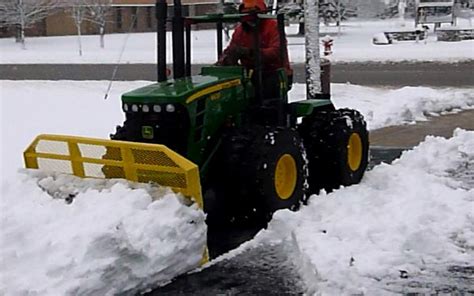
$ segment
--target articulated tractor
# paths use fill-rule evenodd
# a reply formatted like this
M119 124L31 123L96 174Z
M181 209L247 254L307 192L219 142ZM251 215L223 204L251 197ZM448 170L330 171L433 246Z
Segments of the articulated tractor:
M157 70L158 82L123 94L120 105L125 115L125 121L108 140L56 135L39 135L24 153L26 167L72 174L86 178L122 178L136 182L153 183L169 187L187 197L205 210L208 224L217 224L223 227L229 223L250 220L268 221L277 209L296 209L312 194L358 183L366 170L368 159L368 133L363 116L356 110L335 108L330 98L329 85L328 75L329 65L319 60L319 50L314 58L317 69L308 69L308 75L313 75L312 79L307 79L307 97L290 103L287 96L292 84L284 69L279 70L278 98L270 98L265 95L259 37L255 37L255 67L250 71L241 66L219 66L213 65L202 67L198 75L192 75L191 52L192 45L191 30L197 23L215 24L217 29L217 57L223 53L223 24L238 22L243 16L255 18L257 29L262 19L274 18L278 21L282 57L286 54L286 40L283 14L216 14L183 18L180 0L174 0L174 15L168 19L168 6L166 0L158 0L156 5L157 17L158 63ZM172 78L167 78L166 51L166 27L172 27L173 54ZM310 82L322 85L317 91Z

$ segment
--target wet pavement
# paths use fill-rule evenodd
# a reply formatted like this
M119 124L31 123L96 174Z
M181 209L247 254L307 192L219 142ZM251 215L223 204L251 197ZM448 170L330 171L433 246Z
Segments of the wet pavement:
M383 128L370 132L370 138L371 146L396 147L403 147L408 148L418 145L427 135L442 136L448 138L452 136L455 129L460 128L467 130L474 130L474 110L466 110L457 113L434 117L430 117L428 121L422 121L415 124L396 126L392 126Z
M359 85L399 87L403 86L468 87L474 85L474 75L470 74L474 66L474 62L469 62L443 64L426 62L412 63L336 63L331 66L331 82L336 83L350 83ZM155 64L122 64L118 65L110 64L0 64L0 80L111 80L115 69L118 69L114 80L121 81L144 80L155 81L157 72ZM298 83L305 83L305 75L304 64L293 64L294 72L294 81ZM197 75L203 65L193 65L192 72Z
M408 275L406 277L385 281L385 290L394 293L406 295L474 295L474 266L462 266L455 265L451 266L430 266L421 274L417 274L415 278L413 278Z
M161 295L263 295L302 295L305 291L304 285L298 275L297 267L288 256L288 252L283 245L262 245L256 248L251 248L231 259L222 261L199 272L186 275L177 278L170 284L147 294L148 296Z

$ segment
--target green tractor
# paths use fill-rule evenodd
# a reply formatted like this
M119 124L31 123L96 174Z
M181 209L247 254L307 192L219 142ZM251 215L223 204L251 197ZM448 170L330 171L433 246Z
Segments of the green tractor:
M249 219L267 220L275 210L284 208L295 209L311 194L316 194L322 189L328 190L357 183L361 180L368 163L368 134L363 116L356 110L336 109L330 99L328 78L322 80L323 91L296 102L289 103L288 98L291 82L282 68L278 73L279 81L274 87L279 89L279 98L267 98L262 81L261 55L257 35L255 46L255 69L248 71L242 66L203 66L199 75L191 76L191 26L200 23L211 23L217 26L217 56L222 54L222 37L223 23L240 21L242 14L227 15L219 14L194 17L182 17L180 0L174 0L174 15L171 20L173 38L173 79L167 79L166 52L167 2L159 0L157 4L158 66L158 83L125 93L122 97L122 106L126 119L122 126L118 126L115 134L111 135L112 140L163 144L199 166L204 199L204 206L209 222L238 221ZM276 18L280 28L281 55L287 54L284 49L285 36L283 15L254 14L257 26L263 18ZM107 172L105 167L105 176L113 177L113 172ZM329 64L322 68L328 73Z

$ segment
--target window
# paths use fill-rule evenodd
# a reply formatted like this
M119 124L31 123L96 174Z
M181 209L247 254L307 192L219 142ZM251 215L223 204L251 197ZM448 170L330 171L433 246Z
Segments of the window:
M132 17L131 21L133 22L132 25L133 28L136 29L138 25L138 20L137 9L138 11L137 7L131 7L131 19Z
M123 24L122 21L123 21L122 18L122 11L121 7L117 7L116 12L116 25L118 29L122 29Z
M147 7L146 10L146 19L147 27L150 28L152 27L152 7Z

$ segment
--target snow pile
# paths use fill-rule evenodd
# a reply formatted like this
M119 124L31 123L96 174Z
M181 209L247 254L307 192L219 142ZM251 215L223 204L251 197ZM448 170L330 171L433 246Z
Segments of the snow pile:
M267 230L257 235L256 242L286 242L294 246L295 261L301 262L301 271L310 291L325 295L358 294L380 295L388 292L387 284L399 278L415 278L429 272L433 266L449 267L454 265L465 266L474 263L474 189L466 180L472 180L474 163L474 132L457 129L452 138L430 137L412 151L405 152L393 165L382 164L367 173L361 184L338 190L330 194L310 197L309 205L296 212L285 210L276 212Z
M397 89L378 88L361 86L346 84L332 84L332 100L338 109L346 107L358 110L363 114L370 130L384 127L409 123L413 123L416 121L426 121L428 116L436 116L441 114L452 113L474 108L474 88L445 88L441 89L426 87L404 87ZM306 95L306 88L304 84L295 84L290 94L290 101L296 101L305 99Z
M0 295L112 295L124 292L131 293L166 283L176 276L199 266L206 243L205 214L194 206L184 205L180 197L166 189L154 189L147 185L140 186L117 180L85 180L70 176L48 176L36 171L25 171L10 181L5 181L2 187L0 209L2 230L0 234L0 264L2 268ZM153 196L163 197L153 201ZM62 197L70 198L65 201Z

